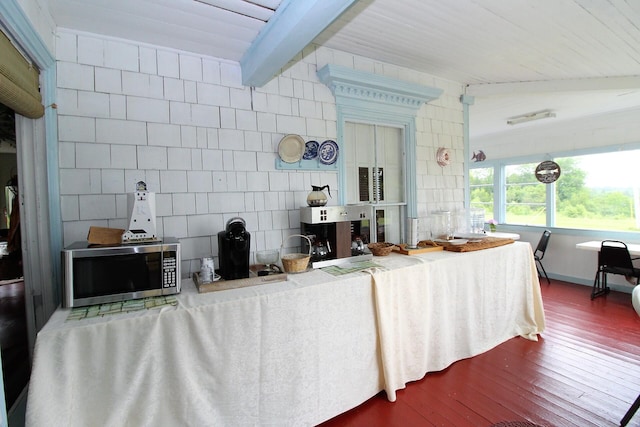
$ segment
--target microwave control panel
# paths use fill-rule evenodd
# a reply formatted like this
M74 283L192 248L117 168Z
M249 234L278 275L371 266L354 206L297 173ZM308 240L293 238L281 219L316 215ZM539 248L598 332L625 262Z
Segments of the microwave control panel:
M169 288L177 286L177 261L176 257L174 253L170 253L163 257L163 288Z

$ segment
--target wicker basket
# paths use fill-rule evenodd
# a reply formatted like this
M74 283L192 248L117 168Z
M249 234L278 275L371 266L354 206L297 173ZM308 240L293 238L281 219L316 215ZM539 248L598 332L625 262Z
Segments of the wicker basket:
M378 242L376 243L368 243L368 247L374 256L385 256L389 255L395 246L394 244L385 242Z
M282 243L281 248L281 253L284 249L284 244L289 238L294 237L301 237L305 238L308 242L309 246L309 254L295 253L291 254L281 255L281 259L284 271L288 273L294 273L303 272L307 270L308 264L310 260L311 250L311 243L310 239L306 236L298 234L295 234L290 236Z

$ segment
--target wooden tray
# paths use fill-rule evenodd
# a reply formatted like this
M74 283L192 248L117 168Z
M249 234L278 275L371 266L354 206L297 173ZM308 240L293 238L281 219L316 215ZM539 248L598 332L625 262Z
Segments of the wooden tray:
M254 286L270 283L285 281L287 280L287 273L282 273L265 276L257 276L257 272L261 266L250 266L250 277L241 279L231 280L227 280L221 279L217 281L206 283L202 283L200 280L200 272L193 272L192 278L197 288L199 293L204 293Z
M419 247L416 249L408 249L406 244L397 244L393 250L402 254L407 255L413 255L430 252L438 251L442 251L444 248L441 246L429 246Z
M474 241L470 241L467 243L459 245L454 245L443 243L445 250L455 252L468 252L492 248L505 245L514 243L513 239L502 238L492 237L488 237L482 240Z

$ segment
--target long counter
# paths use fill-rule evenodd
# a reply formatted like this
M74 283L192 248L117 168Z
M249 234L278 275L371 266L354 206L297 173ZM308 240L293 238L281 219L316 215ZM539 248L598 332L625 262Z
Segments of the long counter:
M407 382L422 378L427 372L440 370L461 359L480 354L517 335L535 340L544 328L544 316L539 284L530 244L517 242L508 245L469 253L434 252L413 256L395 254L372 259L381 267L337 277L320 270L288 275L287 281L199 295L191 280L185 280L175 306L80 320L68 320L70 309L58 309L37 337L27 408L27 425L104 426L247 425L315 425L356 406L385 389L390 401Z

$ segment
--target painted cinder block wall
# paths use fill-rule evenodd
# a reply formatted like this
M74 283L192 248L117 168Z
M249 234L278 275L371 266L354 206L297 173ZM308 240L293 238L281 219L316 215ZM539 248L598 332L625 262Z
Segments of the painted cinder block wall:
M296 57L263 88L243 87L239 63L122 40L58 29L56 40L60 199L65 246L77 240L85 240L90 225L128 228L127 194L133 192L137 181L146 181L149 190L156 193L158 235L178 237L182 244L183 278L199 269L199 258L217 254L217 233L224 229L227 220L236 216L244 218L251 235L252 256L256 250L279 248L287 236L299 232L299 207L304 206L311 185L331 185L332 192L339 193L337 172L290 171L275 170L278 142L286 134L299 134L306 140L336 139L336 106L333 94L316 76L316 70L330 63L443 89L443 96L420 109L416 119L418 211L422 231L426 230L429 211L462 208L464 195L463 166L463 109L459 99L463 86L459 83L326 48L312 46ZM444 169L435 162L437 147L448 147L452 154L452 163ZM329 204L337 204L336 194Z

